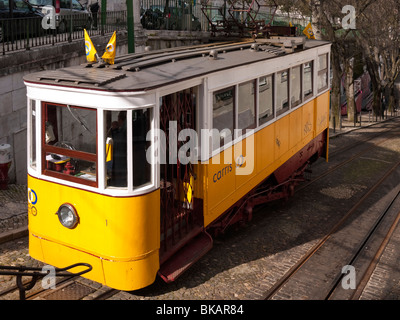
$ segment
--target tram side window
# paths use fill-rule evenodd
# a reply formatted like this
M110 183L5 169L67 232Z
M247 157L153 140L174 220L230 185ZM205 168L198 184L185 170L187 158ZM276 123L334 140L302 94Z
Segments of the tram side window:
M288 82L288 69L277 73L276 88L276 114L279 115L283 113L288 110L289 106L288 101L288 89L289 91Z
M303 64L303 81L304 89L303 87L304 95L304 99L306 100L311 97L313 96L313 63L312 61L310 62Z
M328 88L328 54L318 55L318 91L320 92Z
M256 81L254 80L239 85L239 94L238 101L239 99L238 108L238 129L254 128L256 123L255 114L256 94L255 90L256 86L255 85Z
M221 146L232 141L232 138L234 126L234 116L235 94L235 87L234 86L227 88L214 92L213 97L213 128L219 130L217 135L214 131L213 140L213 150L215 150Z
M127 187L127 111L105 111L106 127L107 131L106 144L106 156L107 186L118 187Z
M34 100L30 100L30 120L29 118L30 124L30 136L29 153L29 157L30 167L34 169L36 169L36 101Z
M300 104L301 102L301 67L300 65L292 68L290 73L291 81L290 85L291 97L291 106L294 107Z
M146 157L146 152L150 145L150 141L146 141L146 137L147 133L151 128L151 109L145 109L141 110L134 110L132 116L132 127L133 137L132 141L133 147L133 186L138 187L151 182L151 166Z
M43 173L55 177L92 186L97 186L97 111L89 108L43 103L42 116L44 132L42 139L44 165L43 163Z
M266 122L270 120L274 117L273 102L273 90L274 86L273 81L273 74L268 76L262 77L259 80L259 126Z

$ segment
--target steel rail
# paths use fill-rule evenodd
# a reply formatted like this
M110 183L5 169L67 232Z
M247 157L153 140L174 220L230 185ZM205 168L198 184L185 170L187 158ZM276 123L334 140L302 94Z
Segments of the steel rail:
M367 142L372 140L388 132L394 128L390 128L387 130L381 131L370 137L363 139L359 140L356 142L344 147L338 149L329 154L329 158L331 158L336 155L348 150L352 149L354 147L358 146L359 144ZM368 129L372 127L373 127L381 129L387 129L384 127L374 127L376 126L383 123L385 124L390 123L394 124L396 123L392 123L399 117L394 117L389 119L384 122L377 122L365 127L361 127L356 129L359 131L364 129ZM329 139L333 139L337 137L332 137Z
M334 234L338 231L340 227L344 225L349 219L353 214L370 195L400 166L400 160L390 168L390 169L386 171L384 175L360 198L358 202L354 204L352 208L331 228L329 232L302 257L283 277L273 285L271 289L265 294L264 300L268 300L272 298L289 280L296 273L301 269L301 268L327 241Z
M362 293L369 280L379 261L397 226L398 226L400 219L400 211L391 226L391 227L387 233L375 255L368 267L357 287L355 292L353 294L350 299L353 300L358 300Z
M379 247L371 261L367 270L364 274L361 281L357 287L356 292L353 293L352 298L353 300L360 296L371 275L394 231L400 219L400 212L399 212L391 225ZM348 265L353 265L356 260L361 256L365 248L375 234L378 229L382 224L385 218L387 218L388 214L394 203L398 199L400 195L400 190L398 190L396 194L377 219L368 232L361 243L359 245L353 256L347 264ZM344 275L343 273L338 276L336 281L329 292L325 298L325 300L330 300L334 292L341 282Z
M49 273L38 267L14 266L4 266L0 265L0 275L5 275L16 276L16 288L19 290L20 300L26 300L26 291L31 290L36 284L38 280L44 277L49 274ZM64 268L54 268L55 273L54 277L62 277L70 279L84 274L92 270L92 265L85 263L78 263L71 265ZM76 273L72 273L68 271L77 267L85 267L86 269ZM23 281L23 277L31 277L31 281ZM9 293L11 288L4 291ZM4 295L3 291L0 295Z
M383 144L393 137L396 133L398 134L399 132L392 132L394 131L390 132L391 136L377 143L370 146L364 150L363 150L346 160L338 164L327 170L315 178L300 186L296 189L296 193L297 192L307 187L311 184L317 181L331 173L336 170L342 167L352 161L360 157L372 149Z

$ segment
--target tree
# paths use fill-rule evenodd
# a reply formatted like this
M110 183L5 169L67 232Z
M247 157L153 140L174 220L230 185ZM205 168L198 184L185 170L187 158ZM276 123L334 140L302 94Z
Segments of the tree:
M396 0L379 0L374 3L360 16L359 25L361 26L357 35L357 42L364 52L364 57L370 74L374 94L373 107L375 115L382 115L382 109L381 100L385 90L389 92L389 110L393 110L394 102L394 84L400 73L400 23L398 17L400 13L400 3Z
M351 60L361 49L363 53L366 65L371 78L374 96L373 108L376 114L382 114L381 105L382 92L387 88L390 94L389 101L389 109L394 106L394 84L400 72L400 25L398 17L400 12L400 2L396 0L359 0L355 1L345 0L335 0L331 1L323 0L301 0L309 3L312 9L314 25L317 36L332 42L332 68L333 72L332 89L332 118L339 118L340 105L340 83L343 73L347 74L344 79L348 108L348 119L352 122L354 113L354 93L351 80L353 69ZM354 26L346 29L344 25L350 13L344 7L354 8Z
M400 73L400 22L399 18L400 12L400 0L394 0L280 0L277 4L284 5L285 11L294 10L311 13L313 30L317 39L327 40L332 43L331 56L331 66L333 75L331 93L331 126L338 125L340 117L340 96L341 80L345 74L344 80L348 109L348 119L353 122L354 110L353 68L352 59L361 52L371 78L374 97L373 108L376 115L381 114L381 98L385 88L389 95L389 111L394 106L394 84Z
M331 117L331 126L334 118L340 119L340 93L341 79L345 73L345 86L348 110L348 120L353 122L355 111L353 80L353 70L352 61L355 55L359 52L360 48L355 40L360 34L359 30L360 26L358 19L371 9L376 0L335 0L331 1L323 0L302 0L310 3L313 9L313 22L314 20L314 14L317 19L314 25L317 31L317 35L324 39L332 42L332 69L333 73L331 99L332 110Z

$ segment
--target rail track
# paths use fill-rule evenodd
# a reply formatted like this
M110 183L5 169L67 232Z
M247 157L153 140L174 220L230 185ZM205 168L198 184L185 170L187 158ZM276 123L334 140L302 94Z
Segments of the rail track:
M331 159L340 155L347 151L356 147L362 143L371 143L367 147L358 152L344 160L332 166L316 177L296 188L296 192L306 188L311 184L332 173L336 170L357 159L364 155L368 154L370 152L375 148L382 145L389 140L395 136L399 135L400 131L397 127L391 127L387 130L384 130L379 132L371 137L366 138L335 150L329 157ZM379 141L373 141L377 139ZM387 136L385 137L385 133Z
M344 153L344 152L363 144L364 143L369 142L376 138L380 137L382 135L391 131L392 130L397 128L396 123L400 122L398 117L396 118L391 118L383 122L377 122L370 125L366 127L361 127L356 129L358 133L362 133L366 131L370 131L374 129L383 129L382 131L372 132L370 136L364 137L366 138L357 139L353 142L341 147L336 148L335 150L329 153L329 158L336 157L336 156ZM352 134L356 133L354 130ZM333 137L334 140L337 137ZM332 139L331 142L332 144Z
M307 252L266 294L264 299L281 299L280 292L285 292L284 297L315 299L355 299L359 298L384 249L400 220L400 186L394 182L391 191L384 199L385 204L378 204L384 209L377 209L373 207L368 208L369 204L365 205L374 193L396 173L397 178L400 177L400 160L392 166L385 173L353 206L331 229L326 235ZM349 291L341 285L345 276L343 272L343 266L353 266L357 264L357 280L355 290ZM303 285L305 289L307 283L313 283L314 289L309 287L307 293L299 288ZM317 285L312 281L316 277L320 277L319 281L322 285ZM360 226L362 226L362 239L360 239ZM348 234L352 235L350 241ZM370 223L365 223L366 219ZM361 210L365 210L366 214Z
M82 300L80 299L89 300L104 300L121 291L103 286L99 286L100 288L93 286L93 287L86 283L85 279L71 275L71 278L61 280L56 282L54 289L46 289L41 286L40 282L37 283L35 287L27 293L23 300ZM13 285L4 290L0 291L0 300L8 300L21 299L19 295L19 288L17 285ZM29 280L24 282L25 287L29 283Z

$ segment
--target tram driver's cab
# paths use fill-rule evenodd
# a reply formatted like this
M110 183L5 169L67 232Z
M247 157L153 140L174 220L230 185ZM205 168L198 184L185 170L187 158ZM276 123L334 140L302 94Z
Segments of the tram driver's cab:
M126 189L134 190L152 182L152 172L151 165L146 159L146 152L149 146L150 142L145 139L151 128L152 118L152 109L122 110L106 110L43 102L41 112L41 124L43 134L41 138L42 170L43 175L97 188ZM31 167L37 166L35 159L30 159ZM100 160L100 155L103 159L104 154L104 160ZM98 124L102 122L103 126Z

